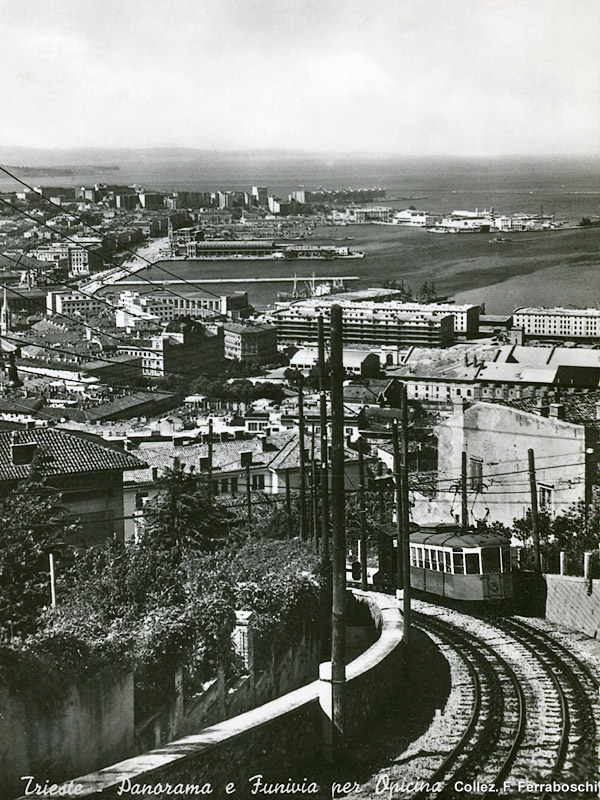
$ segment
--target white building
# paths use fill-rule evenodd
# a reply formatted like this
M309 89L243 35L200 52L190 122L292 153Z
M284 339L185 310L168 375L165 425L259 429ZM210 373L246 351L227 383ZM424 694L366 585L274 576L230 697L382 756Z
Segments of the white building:
M523 307L515 310L513 317L513 327L522 329L526 335L534 337L551 337L555 338L592 339L600 337L600 310L591 308L582 309L557 307L553 308L535 307Z
M107 299L97 299L87 294L83 294L75 290L63 290L61 291L51 291L47 293L46 308L47 316L60 315L71 315L92 316L97 314L106 308Z
M416 227L424 227L436 225L439 223L440 219L439 215L434 215L430 212L411 209L405 209L394 214L394 223L402 225Z
M116 323L117 327L132 327L139 319L157 320L163 323L167 323L180 316L199 318L227 313L227 297L211 295L203 292L193 292L183 296L179 296L158 292L142 295L138 292L127 290L119 294L119 309Z

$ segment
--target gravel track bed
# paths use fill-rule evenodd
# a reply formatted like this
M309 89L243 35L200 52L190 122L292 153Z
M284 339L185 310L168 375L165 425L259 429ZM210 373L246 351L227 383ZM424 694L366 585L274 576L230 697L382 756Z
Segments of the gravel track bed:
M528 640L537 657L545 661L549 669L553 671L564 692L569 707L569 734L565 750L564 766L562 774L575 780L587 777L596 771L597 763L597 738L599 709L598 694L600 683L593 672L573 654L566 645L558 641L546 632L531 626L521 620L506 619L501 622L502 626L514 635L521 636L523 641Z
M492 650L514 670L523 691L527 719L524 732L507 779L510 787L521 781L545 782L553 777L587 779L596 775L596 734L598 714L598 690L594 686L594 676L589 676L585 670L591 659L588 651L583 667L576 653L562 651L560 640L547 641L549 632L540 627L536 633L518 620L510 631L510 619L504 625L501 619L483 619L448 608L415 600L415 611L459 628L463 635L473 638ZM496 753L475 777L482 782L492 782L498 759ZM504 727L508 731L515 715L511 702L507 699ZM500 784L494 795L503 796ZM594 674L599 670L596 663Z
M431 631L426 631L427 635L436 645L448 663L450 671L451 690L444 708L437 713L435 718L425 733L409 745L400 757L374 777L374 784L381 775L386 775L389 781L398 786L421 782L441 768L443 763L460 743L463 736L467 735L469 726L473 723L473 712L477 701L474 677L467 658L443 638ZM411 790L407 792L394 791L394 798L415 798L422 795Z

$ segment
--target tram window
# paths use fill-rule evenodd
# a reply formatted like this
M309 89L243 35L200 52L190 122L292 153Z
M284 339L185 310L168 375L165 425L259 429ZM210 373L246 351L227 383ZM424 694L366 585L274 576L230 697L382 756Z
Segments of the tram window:
M418 564L419 568L423 568L424 564L424 551L422 547L420 547L419 546L417 556L418 554Z
M511 562L510 549L506 548L502 548L502 572L511 572Z
M479 574L479 553L465 553L466 570L466 574Z
M417 566L418 562L417 555L417 548L413 546L412 545L410 549L411 561L411 565L413 566Z
M495 547L482 548L481 554L482 556L482 561L483 573L497 573L501 571L500 552L500 548Z
M430 550L426 548L424 552L425 557L424 559L424 563L425 569L431 569L431 554Z
M451 554L447 551L443 551L443 570L447 573L451 573L452 569L451 560Z
M457 553L453 553L454 569L454 574L464 574L465 570L464 569L464 560L463 553Z
M438 569L437 556L437 551L433 550L430 551L431 563L431 567L434 571Z

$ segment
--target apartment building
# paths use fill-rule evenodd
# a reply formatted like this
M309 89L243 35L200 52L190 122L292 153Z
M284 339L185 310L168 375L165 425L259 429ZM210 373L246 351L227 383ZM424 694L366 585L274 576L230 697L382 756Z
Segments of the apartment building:
M344 309L344 341L348 344L357 344L375 347L388 345L396 347L414 345L444 347L453 344L455 328L455 315L433 305L406 304L396 301L381 302L361 298L360 293L348 293L322 298L313 298L290 304L277 304L276 311L271 314L270 320L277 328L279 342L301 345L317 343L318 316L323 316L325 330L328 335L331 305L338 304Z
M224 335L224 354L226 359L235 360L250 360L262 363L267 363L277 357L277 331L275 327L268 325L248 324L228 322L223 325Z
M46 310L48 316L59 315L71 315L92 316L97 314L106 309L106 299L97 299L93 296L76 291L63 290L61 291L49 291L46 298Z
M164 332L152 338L151 349L142 351L143 360L142 364L143 374L148 377L161 377L169 374L196 375L219 372L223 365L223 332L220 328L216 335L209 334L200 323L193 320L176 320L168 324Z
M588 308L566 308L522 307L515 310L513 317L513 327L522 329L526 336L538 338L567 338L579 340L596 339L600 337L600 309Z

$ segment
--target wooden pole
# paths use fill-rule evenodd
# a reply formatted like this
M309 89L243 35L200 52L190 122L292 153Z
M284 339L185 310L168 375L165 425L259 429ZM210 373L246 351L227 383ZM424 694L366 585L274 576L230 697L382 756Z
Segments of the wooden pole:
M212 419L209 419L208 426L208 496L209 504L212 504L213 494L212 476L213 474L213 423Z
M300 536L305 541L307 537L306 503L306 479L305 456L304 417L303 388L304 376L300 373L298 380L298 397L299 419L299 462L300 468L299 480L300 484L299 489L300 519Z
M332 565L333 569L331 670L332 688L332 743L334 756L339 758L343 753L346 669L345 668L345 613L346 567L344 461L343 350L343 312L340 306L334 304L331 308L331 398L332 420L332 457L331 461L332 483Z
M467 485L467 455L466 451L462 451L461 460L461 525L464 532L467 532L469 523L468 510Z
M530 487L532 523L532 532L534 556L533 565L534 571L541 573L542 569L541 564L541 560L538 511L537 492L537 486L535 468L535 458L533 449L528 449L528 460Z
M321 550L324 563L329 561L329 489L328 466L328 428L326 382L325 349L323 318L320 314L318 320L318 356L320 407L320 454L321 460L320 464L321 508Z
M291 502L291 498L290 475L289 468L285 468L285 481L286 503L286 514L288 525L288 535L291 539L292 535L292 519Z
M53 554L49 552L49 574L50 578L51 598L51 606L54 607L56 606L56 597L55 580L54 559Z
M245 468L246 472L246 488L247 510L247 519L248 523L252 523L252 499L251 495L250 474L250 466L248 463Z
M410 515L409 492L409 471L408 467L409 455L408 407L406 385L402 383L401 392L401 420L402 442L401 465L402 513L402 554L403 576L403 640L405 645L409 645L411 618L411 585L410 562Z
M401 480L401 469L400 452L397 420L393 418L392 423L393 457L394 459L394 477L396 509L396 587L400 590L403 586L403 566L402 557L403 553L402 542L403 500Z
M314 540L315 553L319 554L319 531L318 508L318 495L317 472L316 458L311 460L311 493L312 515L312 524Z
M367 589L367 536L366 513L365 490L365 472L363 447L364 443L362 437L358 440L359 490L360 538L360 550L361 576L361 587L365 592Z

